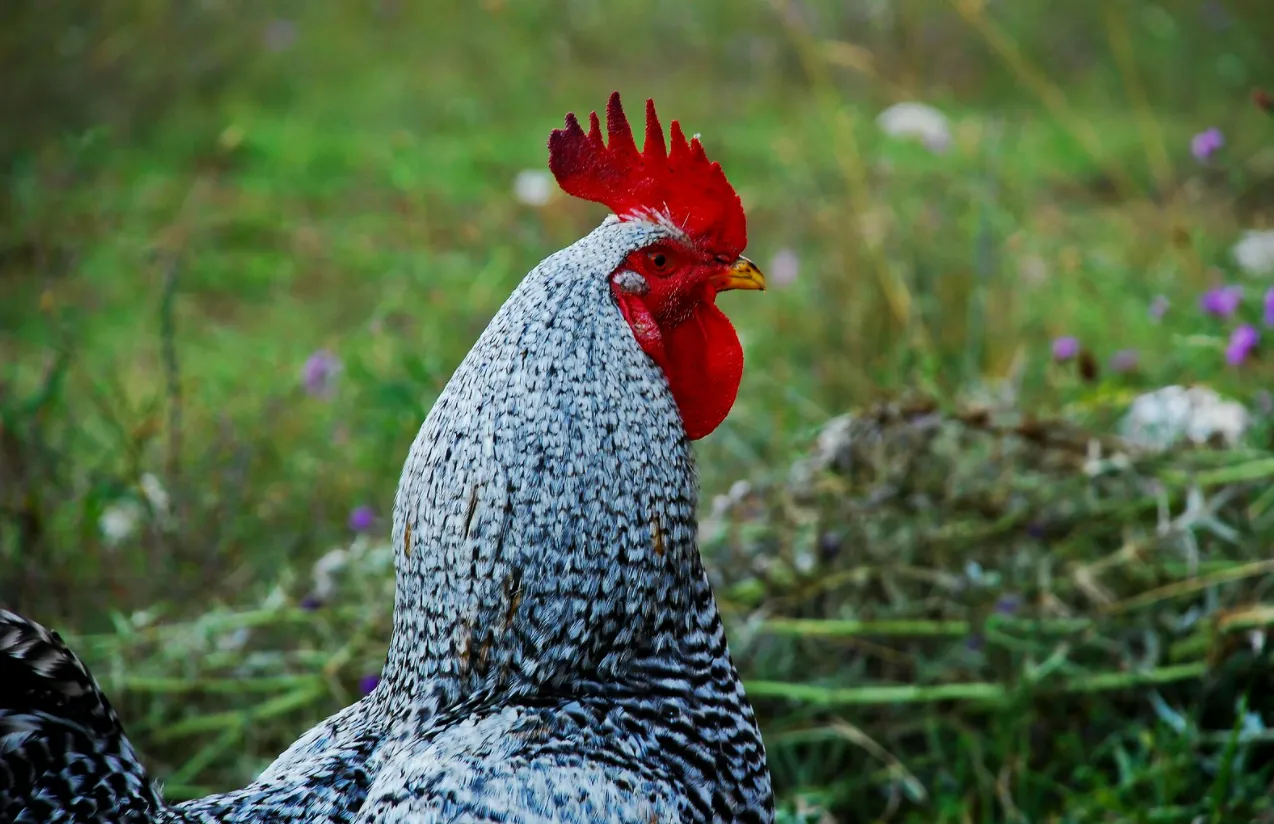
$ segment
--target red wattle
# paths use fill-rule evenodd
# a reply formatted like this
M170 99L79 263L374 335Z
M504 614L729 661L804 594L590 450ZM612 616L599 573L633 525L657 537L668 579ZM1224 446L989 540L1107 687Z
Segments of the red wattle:
M694 441L710 434L727 416L736 398L743 370L743 353L737 334L727 317L709 300L699 304L690 318L673 328L664 330L662 343L667 356L664 370L689 438Z

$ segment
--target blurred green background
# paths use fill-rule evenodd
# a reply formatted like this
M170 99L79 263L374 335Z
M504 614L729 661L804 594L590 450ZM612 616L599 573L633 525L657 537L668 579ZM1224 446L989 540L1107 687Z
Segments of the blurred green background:
M342 608L305 604L314 562L334 548L383 540L400 467L424 414L491 315L536 262L591 230L605 211L545 189L546 137L566 112L601 108L613 88L700 133L749 209L750 250L774 284L766 295L723 299L744 343L748 367L733 416L698 447L705 514L741 481L774 489L830 417L905 393L923 393L944 410L989 402L1106 431L1138 391L1199 381L1260 410L1274 371L1260 352L1228 364L1225 348L1240 322L1263 330L1261 276L1243 274L1232 249L1246 231L1267 229L1274 214L1274 121L1252 94L1274 84L1274 11L1264 0L1078 0L1065 4L971 0L736 0L252 3L227 0L47 4L9 0L0 10L0 602L82 638L85 657L120 705L148 760L176 797L243 783L312 721L349 699L383 653L389 606L376 582ZM762 700L775 772L791 820L1254 820L1271 776L1260 742L1240 769L1193 738L1157 739L1165 714L1134 688L1101 706L1120 741L1056 747L1043 767L1025 756L1100 713L1082 702L1046 724L1026 705L968 717L926 699L934 725L895 747L864 732L861 717L815 713L794 694ZM769 615L844 617L853 605L823 593L811 609L744 589L722 597L738 637ZM254 688L233 643L216 656L186 648L160 627L202 627L197 636L270 626ZM808 654L760 655L744 640L735 652L749 678L812 684ZM943 112L928 140L886 133L877 116L905 100ZM1239 283L1245 296L1233 313L1201 312L1200 294ZM1234 579L1251 582L1264 551L1249 539ZM927 563L963 571L966 554L946 548ZM915 593L910 615L935 618L934 593ZM1058 362L1052 342L1073 335L1081 352ZM1192 139L1217 128L1225 145L1201 151ZM1262 459L1262 440L1221 466ZM1241 597L1260 605L1264 583Z

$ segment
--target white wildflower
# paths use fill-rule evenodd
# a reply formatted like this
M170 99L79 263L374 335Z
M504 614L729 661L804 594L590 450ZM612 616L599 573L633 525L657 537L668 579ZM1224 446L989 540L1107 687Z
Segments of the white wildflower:
M849 414L843 414L827 421L818 434L815 451L817 466L824 468L845 463L853 443L854 427L854 417Z
M128 616L128 622L133 629L141 629L152 625L157 617L156 611L149 609L135 611Z
M893 137L910 138L917 138L932 151L940 153L949 148L952 138L948 119L941 111L927 104L916 102L901 102L887 108L877 118L877 124L885 133Z
M216 639L216 646L218 650L225 652L232 652L240 650L244 648L250 638L250 629L247 627L240 627L222 634Z
M135 495L115 502L105 508L99 519L99 530L107 546L115 547L132 537L153 516L161 525L166 524L169 519L171 503L170 497L157 476L151 473L145 473L140 478L137 486L145 503Z
M553 193L553 181L551 176L547 171L532 169L527 169L518 173L514 180L514 196L520 202L529 206L539 207L548 203Z
M395 547L387 543L381 542L369 548L366 553L364 566L372 573L378 573L386 571L392 572L395 553Z
M1038 286L1048 280L1050 272L1050 268L1047 261L1041 256L1036 254L1026 256L1019 261L1018 269L1021 280L1031 286Z
M142 518L141 507L135 501L125 500L108 506L103 512L99 519L99 529L106 544L111 547L117 546L130 538L136 533Z
M1239 268L1249 275L1265 275L1274 274L1274 230L1250 230L1244 232L1240 239L1232 249L1232 254Z
M1263 739L1269 728L1268 728L1259 712L1250 711L1242 713L1242 720L1239 740L1244 742ZM1243 705L1236 699L1236 710Z
M168 494L157 477L151 473L144 473L140 480L140 486L142 491L154 512L158 514L167 514L170 504L170 499Z
M333 594L336 588L334 575L344 567L349 558L347 551L342 548L336 548L328 552L319 558L312 567L312 573L314 584L312 596L324 601Z
M814 449L809 457L795 462L789 471L788 486L795 498L800 502L808 502L814 491L818 473L831 468L846 470L852 462L851 450L854 436L854 419L852 415L845 414L828 420L819 431Z
M697 532L697 540L700 546L712 544L723 532L725 524L721 518L709 515L711 516L701 519Z
M1086 459L1083 466L1083 471L1090 477L1095 477L1110 472L1124 472L1130 467L1130 460L1127 455L1121 452L1114 453L1108 457L1103 456L1101 442L1095 438L1088 441Z
M139 484L143 495L149 505L149 514L160 527L166 529L172 526L171 498L156 475L146 472L141 478Z
M777 289L794 283L797 279L799 272L799 257L793 249L785 248L776 252L770 263L768 274L769 280Z
M1226 445L1235 445L1250 426L1250 414L1244 406L1236 402L1226 400L1209 388L1200 386L1187 388L1175 385L1162 388L1137 397L1119 426L1120 435L1137 445L1153 449L1165 449L1183 440L1202 445L1217 436Z
M261 608L268 611L281 609L288 603L289 597L286 589L276 584L269 592L261 603Z
M788 486L797 500L807 499L813 492L817 474L821 467L817 465L815 460L807 458L794 461L789 471Z
M726 493L717 495L713 498L711 514L707 517L701 520L698 536L701 543L708 543L715 539L725 527L730 513L734 511L736 506L744 502L753 490L752 484L743 478L735 481Z

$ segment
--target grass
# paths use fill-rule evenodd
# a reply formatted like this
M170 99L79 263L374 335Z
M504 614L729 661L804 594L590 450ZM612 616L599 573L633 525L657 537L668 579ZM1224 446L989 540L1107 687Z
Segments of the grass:
M834 465L795 485L781 473L756 475L750 488L736 490L708 521L707 542L720 564L719 592L736 629L733 644L749 675L749 692L767 718L772 765L779 779L833 809L875 819L891 808L878 796L882 785L899 796L892 817L903 819L1142 820L1152 812L1174 820L1249 820L1261 814L1269 777L1266 699L1251 687L1269 677L1264 642L1273 613L1263 602L1274 567L1267 557L1269 518L1252 504L1267 491L1261 456L1186 451L1163 457L1120 452L1127 459L1093 466L1081 441L987 428L934 412L887 409L857 417ZM1233 737L1247 746L1232 787L1218 787L1217 749ZM847 751L820 749L833 740L849 746ZM1068 425L1047 423L1054 436Z
M742 477L772 489L830 416L906 390L924 390L952 409L1012 388L1012 406L1029 417L1060 415L1101 432L1139 390L1200 381L1252 404L1272 377L1268 356L1229 369L1220 355L1232 325L1195 310L1202 289L1238 278L1229 250L1241 230L1270 222L1274 123L1247 101L1252 85L1272 85L1271 24L1257 3L1082 3L1051 13L1029 5L930 0L891 4L809 2L487 3L320 5L213 5L198 14L137 2L77 20L17 15L2 38L29 71L2 102L34 112L6 135L8 218L0 229L0 562L0 601L83 635L87 660L124 701L130 728L176 792L241 783L315 718L346 701L384 648L387 608L374 572L322 616L295 608L315 558L350 541L348 512L366 502L385 520L405 450L435 396L493 312L534 263L592 228L602 210L561 197L534 208L511 196L516 173L544 167L544 139L566 111L600 107L613 87L700 132L750 210L750 254L764 266L782 248L800 258L796 281L764 295L725 300L744 341L749 368L732 418L698 447L706 504ZM729 547L712 545L740 661L760 700L776 774L787 803L901 820L1241 820L1269 776L1218 736L1241 718L1232 707L1182 732L1151 709L1160 685L1181 706L1202 706L1200 636L1172 639L1194 655L1118 676L1114 657L1067 675L1055 713L1012 684L1057 647L1011 648L1001 666L970 679L960 652L978 615L952 592L881 583L897 615L857 614L889 600L872 587L809 591L804 573L761 577ZM915 512L888 522L859 549L895 544L934 587L1030 517L960 500L936 511L933 535L910 528ZM1254 562L1263 523L1254 515L1242 552L1208 544L1198 563L1123 583L1167 622L1228 592L1256 611L1270 596L1234 571ZM1098 565L1124 548L1110 537L1156 511L1151 496L1088 511L1061 564ZM952 118L953 144L943 155L879 133L875 114L903 98L935 103ZM144 472L160 476L174 510L115 547L101 538L98 517L136 491ZM1265 455L1224 453L1215 466L1161 469L1239 489L1259 515ZM928 662L927 675L817 665L846 647ZM307 396L298 375L308 355L326 347L345 363L331 398ZM1051 339L1076 334L1102 370L1091 382L1048 358ZM839 505L783 540L809 547L866 516ZM1069 589L1061 637L1106 630L1110 617ZM1018 565L1052 576L1040 547L986 556L982 568L1006 578ZM1228 144L1210 165L1189 157L1190 136L1217 125ZM1129 347L1141 354L1135 373L1112 374L1106 359ZM253 620L251 655L209 639L229 637ZM1261 283L1248 281L1242 316L1259 325ZM1106 642L1121 650L1145 640L1122 624ZM1092 491L1048 477L1058 502ZM1146 309L1162 293L1173 306L1158 324ZM758 616L768 616L768 641L747 642ZM61 43L56 61L32 44ZM1161 587L1185 587L1160 608ZM1163 476L1178 505L1186 487ZM742 532L788 527L743 521Z

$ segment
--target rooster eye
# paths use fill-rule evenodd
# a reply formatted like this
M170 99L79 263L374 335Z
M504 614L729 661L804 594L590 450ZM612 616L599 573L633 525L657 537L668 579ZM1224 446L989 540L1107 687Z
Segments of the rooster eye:
M660 252L656 252L651 255L650 258L651 263L655 269L661 271L666 268L668 262L666 255Z

